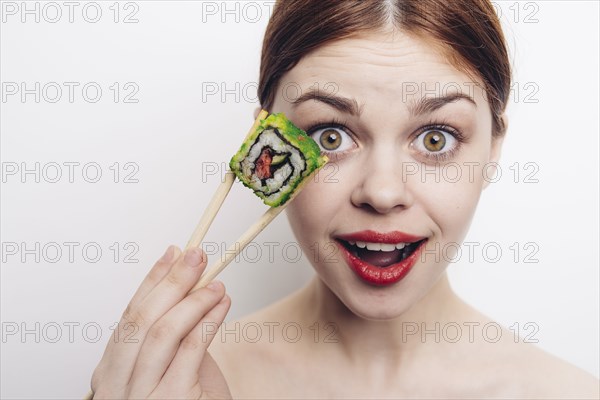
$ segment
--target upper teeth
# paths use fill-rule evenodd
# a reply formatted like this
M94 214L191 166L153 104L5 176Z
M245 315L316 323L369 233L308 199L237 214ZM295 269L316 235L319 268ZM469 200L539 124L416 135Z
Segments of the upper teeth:
M403 249L405 246L411 244L402 242L394 244L379 243L355 241L349 241L350 245L355 245L360 248L366 248L372 251L380 251L389 252L398 249Z

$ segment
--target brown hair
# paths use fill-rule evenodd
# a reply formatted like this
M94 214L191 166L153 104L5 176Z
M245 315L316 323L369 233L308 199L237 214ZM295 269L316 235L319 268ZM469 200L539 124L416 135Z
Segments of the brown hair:
M404 31L433 41L443 49L449 61L458 68L476 74L483 82L492 115L494 136L503 136L506 128L501 117L507 105L511 84L511 68L505 41L499 20L490 1L486 0L278 0L266 30L262 51L258 95L263 108L268 109L272 106L279 81L283 75L297 64L301 58L313 50L329 42L354 36L361 32L378 30L390 24Z

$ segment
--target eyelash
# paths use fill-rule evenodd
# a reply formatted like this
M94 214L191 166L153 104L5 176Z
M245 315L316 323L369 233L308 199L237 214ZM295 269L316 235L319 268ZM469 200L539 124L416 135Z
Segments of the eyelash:
M338 119L334 117L334 118L325 122L317 123L308 128L306 131L308 135L309 135L315 132L314 131L327 127L334 127L342 129L345 131L347 131L346 125L347 121L343 121Z
M442 120L431 120L419 129L417 135L416 133L415 138L430 130L440 130L449 133L455 138L458 143L453 149L440 154L432 153L424 154L424 157L429 160L437 162L443 162L453 157L460 149L464 143L467 143L467 139L461 131L454 128L449 125L443 118ZM328 127L334 127L343 130L351 136L346 127L347 122L338 119L334 117L327 122L323 122L315 124L306 129L306 134L310 136L316 131ZM324 151L332 161L342 158L346 153L352 151L350 150L343 152L330 152Z
M441 154L435 153L425 153L424 157L429 160L437 162L443 162L452 158L461 148L463 144L468 142L465 135L460 131L450 126L445 120L437 121L432 120L424 126L420 128L415 138L430 130L440 130L450 134L457 140L457 145L452 149Z
M307 135L310 136L316 131L323 128L332 127L340 129L347 133L350 137L354 135L350 134L346 126L347 122L334 117L327 122L316 123L308 128L306 130ZM331 161L335 161L343 157L347 153L353 151L353 149L342 152L332 152L323 150L322 152L326 154Z

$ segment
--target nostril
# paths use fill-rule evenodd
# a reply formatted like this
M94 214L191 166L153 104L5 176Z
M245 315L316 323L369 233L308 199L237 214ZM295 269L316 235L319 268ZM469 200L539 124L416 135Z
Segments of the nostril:
M386 214L406 209L409 205L393 200L387 202L384 198L381 198L370 201L365 201L359 204L355 204L356 207L362 209L367 212L371 214Z
M402 210L411 206L413 202L413 197L408 188L405 182L402 181L401 177L395 177L392 180L390 176L385 177L381 174L374 173L364 178L363 181L358 183L351 194L351 201L355 207L361 208L370 213L384 214L395 211Z
M364 209L366 211L372 214L385 214L406 209L412 204L411 196L403 190L399 190L394 188L386 188L388 189L368 191L370 189L364 189L358 191L353 194L352 202L355 207Z

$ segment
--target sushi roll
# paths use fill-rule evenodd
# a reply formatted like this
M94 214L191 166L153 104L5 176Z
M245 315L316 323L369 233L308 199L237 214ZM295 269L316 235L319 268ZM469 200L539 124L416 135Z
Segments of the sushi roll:
M244 185L252 189L256 195L260 197L266 205L273 207L279 207L289 200L292 194L302 181L317 169L321 168L328 160L326 156L321 156L319 146L303 131L291 123L283 113L273 114L262 120L255 130L250 133L239 150L232 158L229 165L231 169Z

